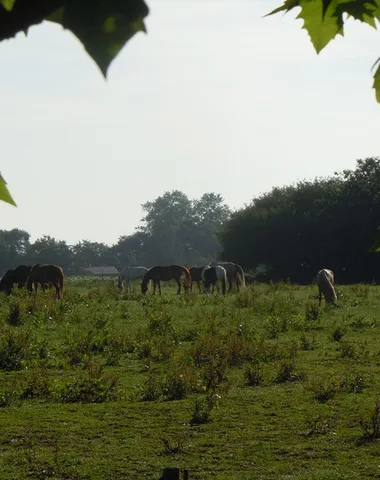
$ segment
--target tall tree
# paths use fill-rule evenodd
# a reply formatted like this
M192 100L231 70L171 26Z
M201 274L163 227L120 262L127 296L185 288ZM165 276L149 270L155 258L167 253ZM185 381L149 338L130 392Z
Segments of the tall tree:
M301 182L293 186L277 188L256 199L246 208L234 213L227 223L221 236L223 248L222 257L240 263L247 268L255 269L259 264L267 264L271 266L274 280L289 278L300 283L310 282L317 270L321 268L330 268L335 270L339 282L351 282L380 280L380 259L368 252L368 247L374 238L380 215L380 158L370 158L358 161L356 170L348 170L327 179L317 179L313 182Z
M34 243L30 244L25 256L27 261L31 263L42 263L57 264L68 271L72 270L72 266L73 254L70 248L65 241L58 240L45 234L43 237L37 239Z
M112 265L117 262L117 258L110 247L104 243L94 242L84 240L79 242L72 247L73 257L73 261L77 269L87 268L88 267Z
M13 229L9 231L5 230L0 230L0 276L8 269L22 262L30 243L29 241L30 237L29 233L23 230L17 229Z

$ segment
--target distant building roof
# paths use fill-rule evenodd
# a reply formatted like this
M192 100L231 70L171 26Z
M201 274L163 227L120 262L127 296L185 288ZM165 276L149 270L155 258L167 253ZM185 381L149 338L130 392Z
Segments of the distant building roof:
M87 272L94 275L104 276L105 275L118 275L119 271L113 266L103 266L99 267L90 267L83 269Z

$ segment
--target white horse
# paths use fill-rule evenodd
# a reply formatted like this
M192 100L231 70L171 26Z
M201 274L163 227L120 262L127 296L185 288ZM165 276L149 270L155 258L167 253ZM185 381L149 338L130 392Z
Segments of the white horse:
M141 266L135 267L126 267L123 269L121 271L118 278L118 287L121 293L124 289L124 279L126 284L128 293L132 291L132 280L138 279L144 277L144 276L148 270L148 268Z
M332 271L327 269L323 269L318 272L316 279L319 291L319 305L321 305L322 295L324 296L326 303L335 303L337 298L334 287L334 275Z
M224 296L226 292L227 274L225 268L219 265L213 266L207 266L203 269L201 274L203 283L205 287L206 293L210 293L210 288L212 285L213 289L216 284L218 290L219 292L219 281L221 284L222 289L222 293Z

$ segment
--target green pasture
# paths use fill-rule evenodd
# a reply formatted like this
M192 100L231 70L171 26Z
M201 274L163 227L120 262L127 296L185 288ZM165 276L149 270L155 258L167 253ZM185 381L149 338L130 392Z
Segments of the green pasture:
M54 291L39 292L37 298L21 290L8 297L0 295L0 479L57 479L74 480L159 479L164 467L188 468L191 479L249 480L258 479L358 479L380 478L380 316L380 287L371 285L338 286L338 305L318 308L317 287L286 284L258 284L226 296L197 294L175 296L176 286L164 282L162 296L140 295L138 283L133 293L119 294L115 281L80 277L67 279L63 300L54 301Z

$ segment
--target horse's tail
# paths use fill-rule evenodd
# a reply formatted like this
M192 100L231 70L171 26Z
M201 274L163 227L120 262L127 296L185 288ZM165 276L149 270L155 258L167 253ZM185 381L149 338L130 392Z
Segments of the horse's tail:
M186 288L190 288L191 284L191 275L189 271L186 267L182 266L181 267L184 274L184 280L185 278L184 285Z
M237 279L239 283L242 287L245 287L246 285L246 283L244 271L242 267L240 265L236 264L237 274Z
M221 279L222 289L222 293L225 297L226 292L227 276L225 268Z
M63 296L64 282L64 276L63 269L59 267L59 282L60 294L61 298Z

